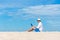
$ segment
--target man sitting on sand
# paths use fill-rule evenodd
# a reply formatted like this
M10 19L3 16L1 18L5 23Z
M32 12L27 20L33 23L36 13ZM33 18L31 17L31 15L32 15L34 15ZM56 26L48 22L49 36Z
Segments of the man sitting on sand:
M27 31L30 32L34 30L36 31L34 32L42 32L43 29L42 24L40 19L38 19L37 22L38 22L38 26L36 27L31 24L32 28Z

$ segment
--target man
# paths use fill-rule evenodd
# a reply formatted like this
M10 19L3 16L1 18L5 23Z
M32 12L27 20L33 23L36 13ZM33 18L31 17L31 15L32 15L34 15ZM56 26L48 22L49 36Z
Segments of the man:
M40 19L38 19L37 22L38 22L38 26L36 27L31 24L32 26L33 27L29 30L27 31L30 32L34 30L37 32L42 32L43 29L42 24Z

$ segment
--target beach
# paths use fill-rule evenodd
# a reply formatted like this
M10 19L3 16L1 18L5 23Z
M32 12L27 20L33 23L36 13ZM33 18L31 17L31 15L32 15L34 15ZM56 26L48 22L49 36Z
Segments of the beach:
M60 32L0 32L0 40L60 40Z

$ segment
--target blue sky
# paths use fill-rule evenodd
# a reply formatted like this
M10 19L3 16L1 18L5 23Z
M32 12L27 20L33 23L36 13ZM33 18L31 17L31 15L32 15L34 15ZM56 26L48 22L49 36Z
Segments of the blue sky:
M36 20L37 20L39 16L41 20L42 21L44 30L42 31L60 31L60 0L0 0L0 31L20 31L18 32L23 31L24 31L28 30L31 26L30 25L31 23L36 26L38 25L36 24L38 24Z

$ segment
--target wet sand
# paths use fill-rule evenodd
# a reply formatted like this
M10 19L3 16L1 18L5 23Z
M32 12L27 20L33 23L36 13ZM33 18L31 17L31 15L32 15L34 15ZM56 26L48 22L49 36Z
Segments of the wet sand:
M60 32L38 32L40 33L32 32L0 32L0 40L60 40Z

